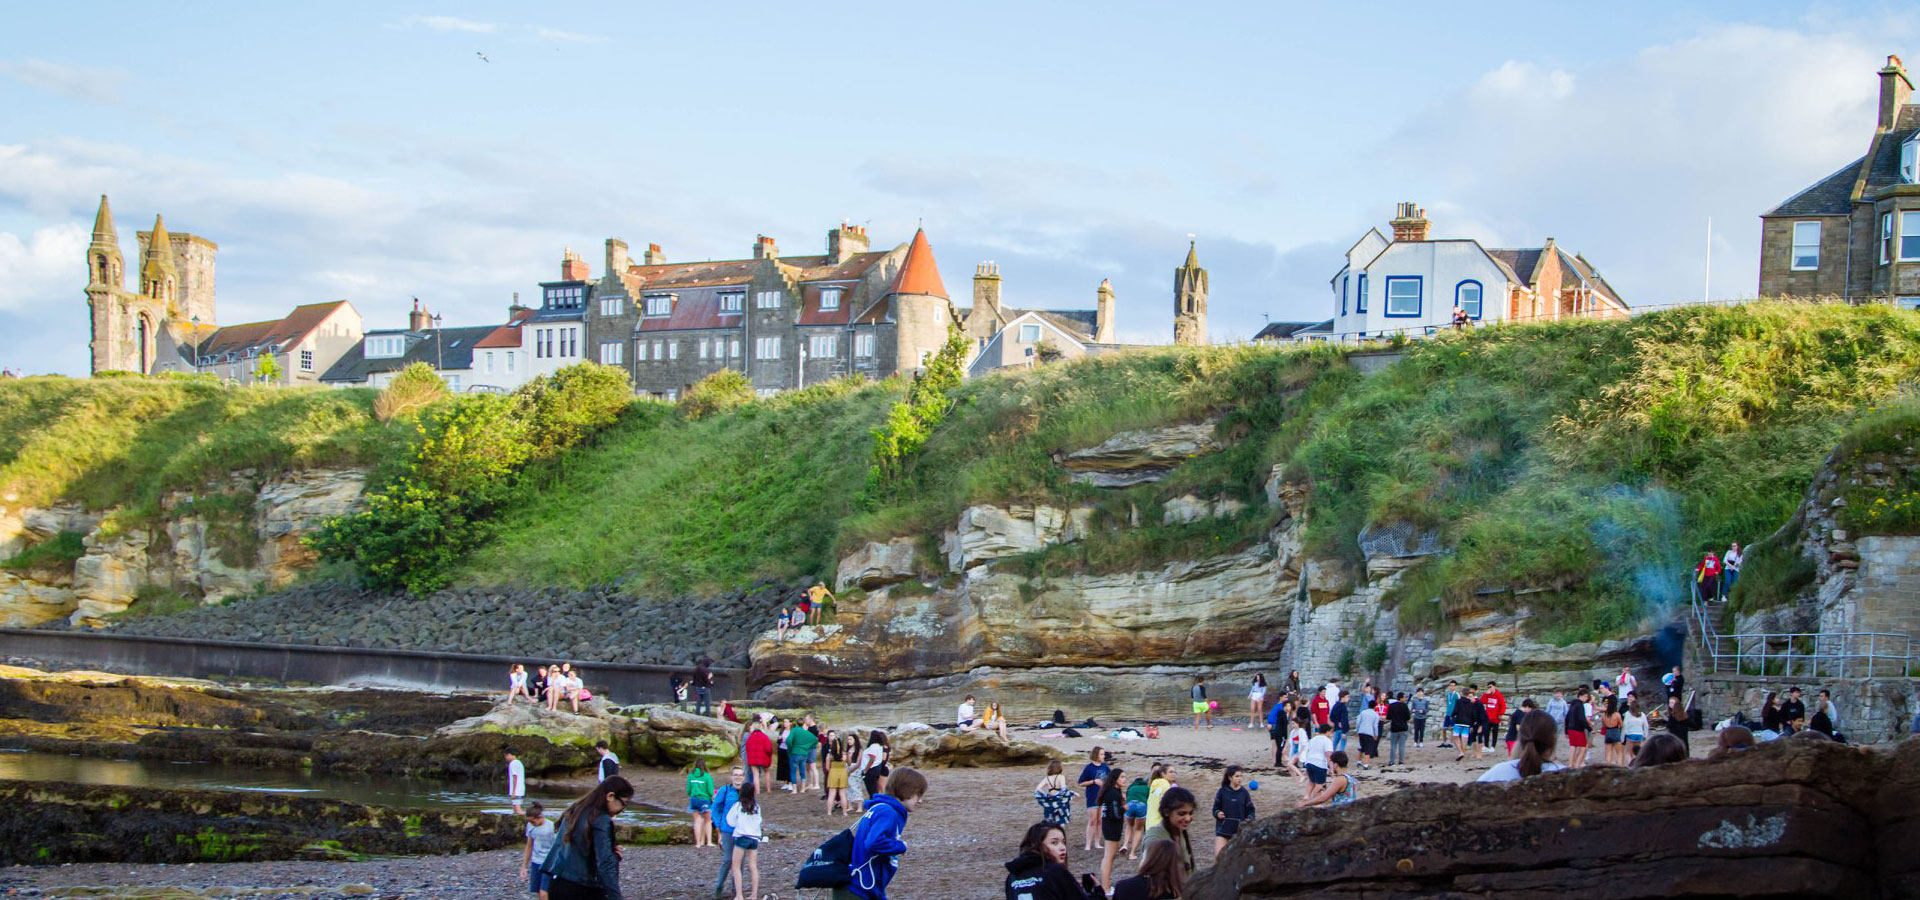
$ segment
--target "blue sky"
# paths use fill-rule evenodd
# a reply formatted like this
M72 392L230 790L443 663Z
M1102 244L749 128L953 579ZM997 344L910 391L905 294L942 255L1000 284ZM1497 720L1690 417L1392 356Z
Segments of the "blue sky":
M762 232L791 254L817 253L835 222L868 223L877 244L903 241L924 221L950 291L963 302L975 262L998 261L1010 305L1089 307L1101 277L1114 281L1123 339L1160 342L1171 336L1171 276L1193 234L1211 279L1214 337L1245 338L1273 319L1324 319L1341 250L1405 199L1425 205L1439 237L1475 237L1495 246L1536 246L1549 236L1589 257L1634 305L1701 297L1707 218L1715 222L1712 294L1741 297L1756 290L1758 214L1865 151L1879 68L1888 52L1920 57L1914 18L1894 6L1729 4L1347 4L973 4L472 4L414 8L385 4L38 4L10 8L0 39L0 364L27 371L85 372L84 247L99 193L110 193L127 255L153 215L219 243L218 302L223 323L278 317L294 303L349 298L374 327L400 326L415 295L460 325L499 321L512 294L556 276L562 247L576 248L599 269L604 238L663 244L669 259L740 258Z

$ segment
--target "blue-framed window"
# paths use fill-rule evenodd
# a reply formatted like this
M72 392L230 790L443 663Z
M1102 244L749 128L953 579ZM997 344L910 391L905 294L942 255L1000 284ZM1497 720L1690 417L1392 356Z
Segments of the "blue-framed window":
M1388 317L1417 317L1421 315L1423 303L1423 287L1422 278L1418 276L1390 276L1385 279L1385 309L1384 314Z
M1465 280L1456 285L1456 294L1455 305L1464 310L1470 318L1477 320L1482 318L1483 302L1483 286L1478 280Z
M1348 314L1348 293L1350 276L1343 275L1341 279L1340 288L1340 314L1343 316Z
M1368 275L1361 273L1358 277L1356 300L1356 312L1363 314L1367 312Z

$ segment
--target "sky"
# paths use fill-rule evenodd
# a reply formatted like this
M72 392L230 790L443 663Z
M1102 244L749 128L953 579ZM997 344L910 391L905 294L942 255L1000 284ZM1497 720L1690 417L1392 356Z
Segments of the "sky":
M154 219L219 243L216 298L222 324L278 318L296 303L350 299L371 328L403 327L413 296L458 326L502 322L515 291L530 299L571 246L601 271L605 238L662 245L669 260L743 258L761 233L790 255L817 254L837 222L867 224L877 247L902 243L924 224L950 293L964 305L976 263L998 262L1008 306L1091 308L1101 278L1113 281L1122 341L1170 340L1173 272L1193 239L1210 274L1212 338L1244 341L1271 320L1319 320L1332 314L1328 283L1349 244L1407 200L1425 206L1435 237L1473 237L1490 246L1538 246L1548 237L1587 256L1633 306L1750 296L1757 290L1759 214L1863 154L1871 136L1879 66L1904 50L1920 64L1919 22L1902 5L1702 3L1529 4L1002 3L938 4L374 3L32 4L9 8L0 38L0 365L27 372L86 373L85 248L100 194L110 195L129 270L138 271L133 233Z

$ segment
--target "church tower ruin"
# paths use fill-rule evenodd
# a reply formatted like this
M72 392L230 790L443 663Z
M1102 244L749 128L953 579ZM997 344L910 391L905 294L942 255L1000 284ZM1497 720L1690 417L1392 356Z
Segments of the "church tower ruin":
M213 242L187 233L169 233L159 215L152 230L136 232L141 249L139 278L135 290L127 290L124 261L108 198L102 194L86 256L90 278L85 289L90 315L90 372L118 371L150 374L163 368L170 357L180 356L182 345L197 340L200 332L215 326L214 260L218 248Z
M1190 249L1184 265L1175 270L1174 344L1180 346L1198 346L1207 344L1207 314L1208 272L1199 266L1195 244L1190 240Z

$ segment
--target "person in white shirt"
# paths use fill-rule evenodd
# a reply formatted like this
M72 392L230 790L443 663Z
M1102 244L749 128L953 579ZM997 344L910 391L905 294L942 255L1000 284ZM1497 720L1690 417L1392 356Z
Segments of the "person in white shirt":
M1630 667L1623 667L1617 682L1617 694L1623 702L1631 695L1637 691L1637 679L1632 673Z
M1723 573L1720 582L1720 593L1722 598L1730 598L1734 588L1737 583L1744 555L1738 542L1733 542L1723 557L1722 562Z
M764 839L761 810L755 784L749 783L740 788L739 802L728 810L726 820L732 834L733 855L731 873L736 893L736 900L760 897L760 877L757 861L757 849ZM748 882L742 880L742 868L747 870L751 883L751 893L742 891Z
M1481 782L1508 782L1548 772L1559 771L1564 767L1552 760L1557 744L1558 729L1550 715L1540 710L1526 712L1519 726L1517 746L1520 755L1494 765L1477 780Z
M556 831L554 822L545 818L542 804L535 802L528 807L526 824L524 833L527 840L523 861L523 868L527 874L529 892L537 895L540 900L547 900L551 876L539 870L555 843Z
M571 704L572 712L577 715L579 711L579 705L584 689L584 682L578 671L574 671L568 677L566 688L567 697Z
M967 695L962 703L958 706L957 723L960 731L967 732L975 730L977 723L975 712L975 699L973 695Z
M1330 755L1333 751L1333 742L1331 737L1332 725L1319 725L1314 737L1307 741L1301 755L1301 763L1308 775L1305 796L1310 796L1314 789L1326 783Z
M1308 741L1307 730L1296 721L1290 729L1287 740L1285 758L1286 765L1294 777L1304 780L1305 772L1301 765L1302 754Z
M518 760L515 753L509 749L504 752L507 774L507 793L514 815L522 815L522 801L526 793L524 764Z
M596 742L595 747L600 756L597 766L597 772L600 782L619 774L620 769L620 762L617 756L611 750L607 742L602 740Z
M1340 690L1338 677L1330 679L1323 689L1322 693L1330 706L1339 703Z
M514 664L510 670L510 689L507 703L513 703L516 697L525 697L530 702L536 702L529 691L528 682L528 675L523 664Z

